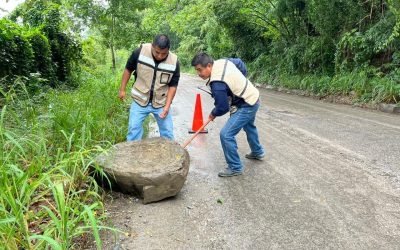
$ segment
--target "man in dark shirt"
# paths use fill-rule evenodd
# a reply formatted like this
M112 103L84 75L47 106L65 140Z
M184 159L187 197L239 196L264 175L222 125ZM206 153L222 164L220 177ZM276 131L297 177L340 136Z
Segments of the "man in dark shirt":
M125 72L128 71L127 73L133 74L136 80L137 75L137 71L136 73L138 59L141 51L141 47L139 47L132 53L127 62L125 68ZM171 87L177 88L180 77L180 69L179 60L176 65L176 70L173 75L171 81L168 85ZM152 98L154 90L152 88L150 95L150 103ZM156 66L163 60L159 61L155 58L154 57Z
M171 104L176 92L180 76L180 69L178 60L175 54L169 51L170 45L169 38L165 35L157 35L152 44L144 44L139 48L134 51L128 60L122 77L121 86L119 92L119 97L122 101L126 96L126 86L133 72L135 79L135 83L132 88L132 96L134 100L131 105L127 139L128 141L141 140L143 135L143 130L142 125L145 118L152 112L159 126L160 136L173 140L174 139L172 117L169 112Z

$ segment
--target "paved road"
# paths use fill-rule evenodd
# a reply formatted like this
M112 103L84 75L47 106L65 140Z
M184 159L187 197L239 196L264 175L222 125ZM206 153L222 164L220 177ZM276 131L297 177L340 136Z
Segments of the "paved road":
M188 148L191 158L191 166L187 181L182 191L177 197L153 204L145 205L133 197L115 194L107 207L114 225L128 233L119 235L116 246L113 239L107 239L106 249L400 249L400 116L323 102L317 100L261 89L262 104L256 120L262 144L266 147L267 157L263 162L242 159L246 168L243 176L225 179L217 177L218 171L226 167L218 135L227 117L219 118L209 126L209 133L196 138ZM177 141L184 142L189 136L187 130L192 124L196 87L204 83L199 78L185 75L181 81L173 107ZM201 91L204 117L211 111L213 100ZM244 132L238 135L239 151L242 156L249 151Z

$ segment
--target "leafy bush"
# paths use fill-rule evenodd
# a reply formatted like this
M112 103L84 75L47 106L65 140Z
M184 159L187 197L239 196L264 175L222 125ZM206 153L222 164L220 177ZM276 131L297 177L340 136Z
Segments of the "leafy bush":
M44 81L53 87L60 85L76 86L77 82L75 78L79 70L80 59L82 58L82 51L80 43L74 34L66 27L64 17L58 4L47 1L39 0L41 1L28 1L16 9L10 16L10 20L0 19L0 43L1 47L0 70L0 78L7 77L7 81L2 82L10 82L18 76L24 76L30 78L40 78L43 85ZM17 21L19 17L23 22L24 28L9 20ZM5 90L10 86L4 86Z
M34 61L33 72L38 72L42 78L44 78L50 81L54 81L54 75L53 64L51 56L51 49L47 38L38 30L34 29L29 32L27 36L31 44L34 55Z
M34 6L38 8L35 13L32 9L28 13L31 15L43 15L44 22L39 26L48 39L51 48L54 71L57 78L61 83L65 83L72 86L76 86L76 82L74 82L73 75L79 68L79 61L82 57L82 50L81 45L72 33L66 31L63 26L61 11L60 6L56 4L50 4L46 7L46 11L41 12L41 1L38 1L37 5Z
M0 23L0 78L8 77L7 78L12 80L12 76L19 75L24 76L28 76L32 69L34 62L34 54L30 43L26 35L26 30L20 27L16 24L10 21L1 18Z

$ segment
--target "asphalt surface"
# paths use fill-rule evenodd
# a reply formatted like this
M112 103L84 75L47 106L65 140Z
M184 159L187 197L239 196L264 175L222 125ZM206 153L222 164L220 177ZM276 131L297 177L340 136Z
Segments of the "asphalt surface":
M187 147L192 160L186 184L177 196L160 202L144 205L135 197L114 193L108 201L107 210L110 215L110 224L125 232L112 239L109 234L102 235L106 249L400 249L400 115L390 114L343 105L339 105L308 98L260 89L262 103L256 121L261 141L267 152L264 161L254 161L243 158L249 150L244 131L237 136L239 149L245 169L244 175L230 178L219 178L216 174L226 166L219 140L219 132L229 116L218 118L208 126L209 133L200 135ZM192 122L196 93L201 93L204 119L213 108L213 99L195 87L205 84L200 78L183 74L172 109L176 140L182 143L189 137L188 131ZM157 135L157 131L153 131L151 136Z

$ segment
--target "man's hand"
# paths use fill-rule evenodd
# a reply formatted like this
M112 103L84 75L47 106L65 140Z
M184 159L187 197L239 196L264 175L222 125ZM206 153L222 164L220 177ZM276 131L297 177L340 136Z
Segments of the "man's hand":
M211 114L209 114L208 118L209 120L214 121L214 120L216 117Z
M125 94L126 96L125 91L126 90L120 90L119 93L119 97L122 102L125 98Z
M168 109L164 109L162 113L159 114L159 116L161 119L165 119L168 114L169 110L168 112Z
M168 88L166 104L165 104L163 112L159 114L159 117L163 119L165 119L168 114L170 107L171 104L176 92L177 87L175 85L174 87L170 87Z

